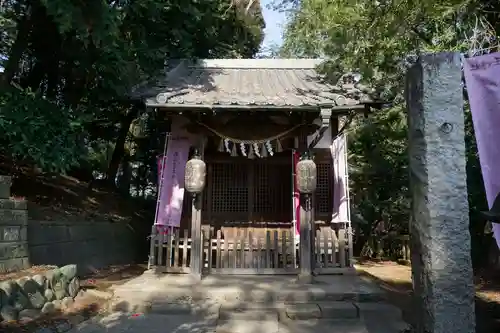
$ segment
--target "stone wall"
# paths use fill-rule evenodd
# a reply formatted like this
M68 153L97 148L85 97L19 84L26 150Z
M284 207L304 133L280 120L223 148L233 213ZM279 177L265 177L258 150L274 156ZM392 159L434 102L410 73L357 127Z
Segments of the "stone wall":
M29 253L30 263L34 265L46 264L59 266L69 264L78 264L79 274L84 274L90 271L109 265L130 263L135 259L133 231L125 224L105 222L81 222L35 221L30 220L28 226Z
M68 265L63 267L55 269L29 277L25 277L15 280L4 281L0 283L0 321L31 320L35 319L41 315L47 313L53 313L59 310L65 310L71 308L75 298L78 294L80 290L80 283L77 275L77 269L76 265Z
M27 235L28 219L27 205L25 201L11 198L10 195L11 177L0 176L0 273L8 271L14 271L26 268L30 265L28 257L29 256Z
M0 273L15 271L27 268L31 265L52 265L61 266L69 264L78 264L78 274L84 274L95 269L114 264L123 264L133 262L136 257L135 250L137 246L135 236L131 228L124 223L104 221L100 222L35 221L28 220L27 201L10 198L11 177L0 176Z

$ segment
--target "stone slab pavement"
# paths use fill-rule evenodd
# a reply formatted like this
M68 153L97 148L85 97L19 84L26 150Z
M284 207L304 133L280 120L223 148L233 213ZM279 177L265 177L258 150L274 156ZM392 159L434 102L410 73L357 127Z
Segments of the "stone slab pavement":
M401 311L383 302L384 294L377 286L358 276L332 276L318 277L315 284L306 285L298 283L295 278L284 276L263 277L251 276L209 276L200 281L194 281L187 276L157 275L149 273L114 288L114 297L110 305L109 314L94 318L72 329L70 333L236 333L315 333L323 331L345 333L398 333L407 326L402 321Z
M322 332L349 333L399 333L407 327L402 322L388 322L384 320L373 318L363 318L348 320L317 319L280 321L277 317L270 316L256 320L239 317L220 319L215 316L171 315L148 313L135 316L117 312L103 317L96 317L72 329L69 333L202 333L313 333Z
M350 275L338 276L322 276L316 277L316 283L308 285L298 283L296 277L286 276L208 276L200 281L194 281L187 275L157 275L149 273L132 280L125 284L117 286L113 289L115 304L125 300L131 308L140 308L142 304L155 301L178 303L205 302L212 301L220 303L259 302L269 303L282 302L327 301L342 301L349 300L359 302L384 301L385 293L376 285L363 276Z

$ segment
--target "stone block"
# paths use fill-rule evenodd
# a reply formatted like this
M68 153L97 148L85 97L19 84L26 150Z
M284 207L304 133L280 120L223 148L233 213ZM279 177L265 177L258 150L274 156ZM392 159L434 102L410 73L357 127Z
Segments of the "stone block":
M10 194L10 190L12 183L12 178L9 176L0 176L0 198L2 199L6 199L10 198L11 192Z
M278 333L279 329L279 324L277 320L250 321L242 319L242 320L219 321L215 329L215 333L250 333L257 332L274 333Z
M11 242L13 243L0 243L0 259L4 260L18 258L28 257L29 253L28 248L28 243L26 242L21 243L17 243Z
M70 241L68 230L67 226L61 225L57 225L36 221L30 221L28 232L29 241L31 245L35 245L50 244L66 242Z
M28 214L27 210L16 210L4 209L0 209L0 225L2 224L13 225L27 225L28 218Z
M69 236L72 242L73 241L78 242L93 238L95 235L91 233L92 229L88 226L84 225L75 225L73 226L69 226L68 230Z
M20 241L22 240L21 229L22 226L16 225L18 226L0 226L0 241L7 242L15 242Z
M45 303L41 310L41 312L45 314L46 313L53 313L57 311L56 307L53 303L49 301L50 302Z
M219 310L219 320L238 320L257 321L261 321L278 320L278 313L276 308L270 307L266 307L265 305L257 303L253 304L250 303L243 306L222 306Z
M14 308L13 306L9 305L4 305L0 310L0 315L3 320L8 321L14 321L18 319L18 315L19 311Z
M285 304L285 310L286 318L293 320L303 320L318 319L322 318L321 308L317 304L313 303L297 303L295 304Z
M318 305L321 310L322 319L354 319L359 318L360 314L359 315L359 310L357 306L351 302L330 302L326 303L319 303Z
M20 210L27 210L27 200L7 198L9 199L0 199L0 209Z
M50 264L46 261L49 257L47 253L47 250L50 245L38 245L34 246L31 244L31 240L30 238L29 249L29 256L32 263L36 265L37 264L43 264L41 263Z

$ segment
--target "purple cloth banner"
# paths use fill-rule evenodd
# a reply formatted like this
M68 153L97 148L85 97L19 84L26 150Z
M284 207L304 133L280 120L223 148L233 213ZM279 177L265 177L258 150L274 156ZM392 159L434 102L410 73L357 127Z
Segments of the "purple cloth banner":
M181 219L184 194L184 182L185 166L188 159L191 143L189 135L178 127L173 126L171 136L168 142L166 155L163 159L163 164L161 156L159 163L161 166L159 173L163 179L160 182L158 200L157 217L154 225L169 227L179 227Z
M500 52L466 59L464 63L464 70L465 78L470 105L482 172L488 204L490 209L495 198L500 191L500 173L498 169L500 162L500 64ZM493 228L495 239L500 248L500 224L493 223Z
M345 134L334 139L330 148L332 157L333 173L333 200L332 221L330 222L337 223L341 222L344 223L349 222L349 216L348 197L346 179L347 181L346 141Z
M295 214L294 214L296 222L296 235L300 235L300 194L297 188L297 175L296 170L297 164L299 161L299 153L295 151L293 153L293 173L294 177L293 182L294 180L293 194L294 198L293 203L293 209L295 210Z

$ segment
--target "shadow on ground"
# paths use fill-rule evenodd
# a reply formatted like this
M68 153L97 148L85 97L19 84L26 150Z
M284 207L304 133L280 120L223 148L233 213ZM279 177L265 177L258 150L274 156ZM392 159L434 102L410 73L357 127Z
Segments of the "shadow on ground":
M496 283L485 283L479 286L476 283L477 294L475 300L476 322L476 333L483 333L500 332L500 286L497 281ZM403 312L404 320L412 325L415 318L413 315L412 288L411 281L397 280L393 280L389 278L381 278L375 275L365 271L360 271L359 273L377 283L386 293L388 302L400 308ZM478 295L485 292L499 293L498 300L488 300Z
M188 276L168 276L149 274L132 281L126 285L118 286L114 293L121 295L112 305L113 312L107 315L100 315L74 328L72 333L103 333L146 332L150 333L179 332L194 333L203 332L254 333L269 332L311 333L326 330L347 333L399 333L402 328L399 316L389 313L366 316L365 321L358 318L333 320L324 318L316 319L292 320L280 306L285 299L277 299L277 295L284 295L279 292L287 289L295 296L315 290L320 293L331 287L331 277L318 277L318 285L306 287L295 281L296 277L284 276L263 277L249 276L208 276L200 283L195 282ZM367 283L350 276L336 279L339 297L345 297L344 301L356 301L350 298L351 292L344 288L352 288L353 297L369 287ZM314 306L316 301L310 301L310 306Z

